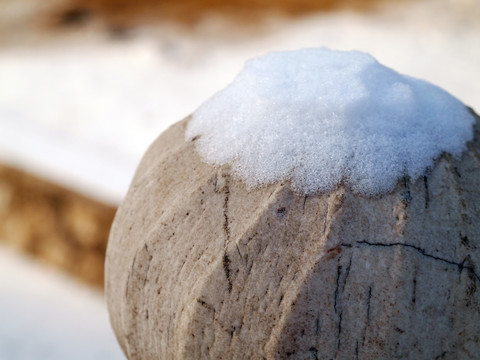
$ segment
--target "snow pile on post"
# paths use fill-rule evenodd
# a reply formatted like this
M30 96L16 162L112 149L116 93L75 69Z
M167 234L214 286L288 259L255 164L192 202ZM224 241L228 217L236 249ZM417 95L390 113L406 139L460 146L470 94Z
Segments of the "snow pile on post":
M427 82L400 74L382 65L369 55L358 51L344 52L321 48L272 53L249 61L240 73L228 87L215 95L195 112L186 132L187 140L198 136L197 149L207 162L217 165L232 164L234 172L252 187L289 179L299 193L308 194L332 189L343 180L354 190L367 195L377 195L391 191L400 177L409 176L413 182L425 172L444 151L458 157L465 149L466 142L472 139L474 118L463 104L445 91Z
M292 78L274 74L274 63L256 76L239 75L259 87L236 92L227 108L216 107L216 116L202 124L198 117L202 110L171 127L151 145L138 168L127 196L117 212L110 235L106 260L106 294L113 328L128 359L394 359L477 359L480 352L480 171L480 121L472 110L470 115L475 118L472 141L465 145L472 134L470 117L458 102L433 86L397 75L363 54L339 54L336 62L340 70L324 80L331 82L333 94L325 90L322 98L331 97L332 101L322 101L300 86L292 88L299 64L283 62ZM213 166L203 161L196 149L199 142L222 162L233 162L237 172L245 170L251 183L272 181L279 174L286 177L305 169L305 177L251 188L233 174L231 165ZM432 170L412 183L404 176L389 193L373 197L363 196L351 188L373 192L387 189L406 168L412 178L433 163ZM313 110L337 103L334 120L319 122ZM305 185L304 191L319 189L340 180L340 175L349 179L330 191L304 195L292 186ZM349 70L361 74L363 81L348 83L348 61L341 58L353 56L363 60ZM442 154L436 161L423 153L448 150L457 155L464 147L466 151L459 157ZM308 164L316 158L326 162L309 173ZM261 118L245 118L241 127L239 114L255 114ZM356 108L361 124L346 115ZM194 135L197 124L203 129L209 123L209 131ZM306 50L313 58L319 51L338 56L326 50ZM224 92L211 101L221 104ZM389 116L389 122L369 114ZM358 167L348 154L363 162ZM266 73L273 78L258 81ZM191 141L184 141L188 128ZM375 95L380 102L373 107Z

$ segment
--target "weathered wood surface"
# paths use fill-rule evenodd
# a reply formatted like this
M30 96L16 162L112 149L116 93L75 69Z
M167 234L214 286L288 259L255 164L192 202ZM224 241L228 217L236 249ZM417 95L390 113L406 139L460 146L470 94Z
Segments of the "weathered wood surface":
M194 142L183 141L187 119L169 128L149 149L138 169L128 194L116 215L107 250L106 291L112 323L119 341L129 359L476 359L480 356L480 149L478 125L475 140L460 160L443 156L428 175L412 184L406 179L400 181L395 191L379 198L365 198L341 187L329 193L306 197L294 193L287 182L248 191L242 183L231 176L228 167L214 168L202 162L194 149Z

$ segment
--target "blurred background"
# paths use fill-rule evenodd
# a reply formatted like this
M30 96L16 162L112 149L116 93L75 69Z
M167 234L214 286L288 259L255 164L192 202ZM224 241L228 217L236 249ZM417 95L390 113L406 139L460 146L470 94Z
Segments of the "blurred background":
M116 209L126 192L136 166L147 147L168 126L188 115L210 96L230 82L247 59L270 51L322 46L344 50L355 49L369 52L381 62L397 71L428 80L442 87L476 110L480 110L480 0L230 0L0 0L0 359L124 359L109 324L103 293L103 266L108 233Z

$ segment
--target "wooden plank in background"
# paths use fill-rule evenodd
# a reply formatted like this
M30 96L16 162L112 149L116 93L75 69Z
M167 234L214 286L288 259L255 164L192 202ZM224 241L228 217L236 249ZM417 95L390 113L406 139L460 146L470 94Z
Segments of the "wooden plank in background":
M0 164L0 241L16 249L29 254L42 261L62 269L87 283L98 286L103 286L104 268L104 260L109 231L115 212L116 208L99 202L47 181L9 166Z

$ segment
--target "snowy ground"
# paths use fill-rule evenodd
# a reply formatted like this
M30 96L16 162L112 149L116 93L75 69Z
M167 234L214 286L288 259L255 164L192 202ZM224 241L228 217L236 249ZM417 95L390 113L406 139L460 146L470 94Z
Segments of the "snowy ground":
M0 246L0 318L0 360L20 360L33 359L56 360L79 360L92 359L104 360L125 359L110 327L104 299L100 293L73 282L63 275L20 257Z
M216 91L226 85L241 68L246 59L273 50L283 50L325 45L335 49L357 49L371 53L381 62L401 72L426 79L444 88L472 107L480 110L480 24L477 20L480 13L480 5L474 1L423 0L389 5L372 13L334 12L289 20L273 19L254 37L237 33L229 36L222 21L213 21L195 33L188 33L172 28L141 31L127 40L113 42L99 37L90 36L78 42L57 42L32 48L8 47L0 51L0 160L21 166L110 202L117 203L124 194L140 156L157 135L174 122L183 118ZM217 32L223 36L212 36Z

